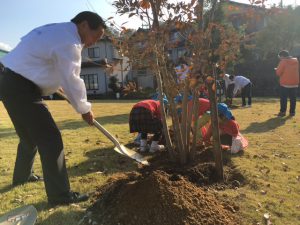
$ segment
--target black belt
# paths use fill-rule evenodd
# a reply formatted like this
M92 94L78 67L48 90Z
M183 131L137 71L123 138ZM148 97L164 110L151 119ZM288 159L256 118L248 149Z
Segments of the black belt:
M22 86L27 85L27 86L31 86L34 90L37 90L40 95L40 90L36 84L35 84L31 81L19 74L15 72L7 67L6 67L2 64L0 64L1 73L0 74L0 79L1 77L7 80L12 80L18 84Z
M5 68L2 64L0 67L2 73L15 73L15 72L6 67Z
M0 62L0 72L4 73L13 72L13 71L6 67L2 64Z
M0 72L4 72L5 70L5 69L4 65L0 63Z

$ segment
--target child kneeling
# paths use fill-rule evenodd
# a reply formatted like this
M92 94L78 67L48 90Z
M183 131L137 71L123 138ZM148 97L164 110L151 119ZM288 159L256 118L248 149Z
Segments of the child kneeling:
M147 137L148 133L154 134L151 145L149 151L151 154L159 150L163 150L165 145L159 145L158 143L162 136L162 127L163 127L161 118L160 105L160 101L150 100L144 100L134 105L130 113L129 119L130 133L136 132L141 133L140 148L140 152L146 152L148 149L147 141Z
M248 146L248 142L246 138L241 134L239 130L239 126L232 114L227 105L223 103L218 103L219 131L220 135L220 139L222 147L225 149L225 148L230 149L231 153L236 153L243 150ZM203 138L204 142L209 143L212 136L212 129L211 124Z

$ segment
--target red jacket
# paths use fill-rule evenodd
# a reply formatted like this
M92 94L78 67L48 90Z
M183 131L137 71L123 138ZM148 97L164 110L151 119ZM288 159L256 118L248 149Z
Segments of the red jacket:
M219 122L219 125L220 135L224 134L228 134L233 137L237 137L237 136L239 132L239 127L238 123L234 120L227 120L226 122L222 123ZM209 141L212 135L212 126L210 125L206 133L203 138L203 139L205 142Z
M299 63L297 59L298 58L283 58L285 59L281 59L279 64L276 70L276 74L280 77L280 85L283 86L288 85L286 86L292 85L290 86L299 85Z
M199 106L198 113L198 117L202 116L205 112L210 110L210 103L208 99L202 98L197 99L199 100ZM188 103L188 111L192 110L192 101L191 99Z
M132 109L140 107L148 109L150 112L151 110L152 115L156 118L157 118L161 119L160 104L160 102L158 101L153 100L149 99L150 100L144 100L135 104Z

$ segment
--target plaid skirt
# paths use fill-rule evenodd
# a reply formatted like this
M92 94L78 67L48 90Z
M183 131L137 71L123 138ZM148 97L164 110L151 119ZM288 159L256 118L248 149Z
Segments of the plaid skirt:
M132 109L130 113L129 120L130 133L138 132L141 133L151 133L153 134L161 132L163 127L162 122L160 119L153 117L151 111L145 108L139 107Z

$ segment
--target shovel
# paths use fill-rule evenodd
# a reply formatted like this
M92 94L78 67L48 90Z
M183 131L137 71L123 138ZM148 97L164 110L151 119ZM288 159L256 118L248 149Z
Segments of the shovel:
M120 144L118 140L112 135L99 123L95 120L93 120L93 123L96 128L100 131L109 139L113 142L115 146L114 150L117 152L121 154L129 157L144 165L149 165L148 161L140 154L135 151L131 150Z
M34 206L30 205L26 205L28 206L23 206L8 212L0 217L0 225L34 225L36 221L37 217L37 211Z
M98 122L94 119L93 122L94 126L101 132L111 141L112 141L115 146L114 150L118 153L133 159L138 162L144 165L149 165L148 161L144 158L144 156L135 151L131 150L120 144L118 140L111 134ZM59 89L56 93L61 97L70 103L70 102L66 95Z

